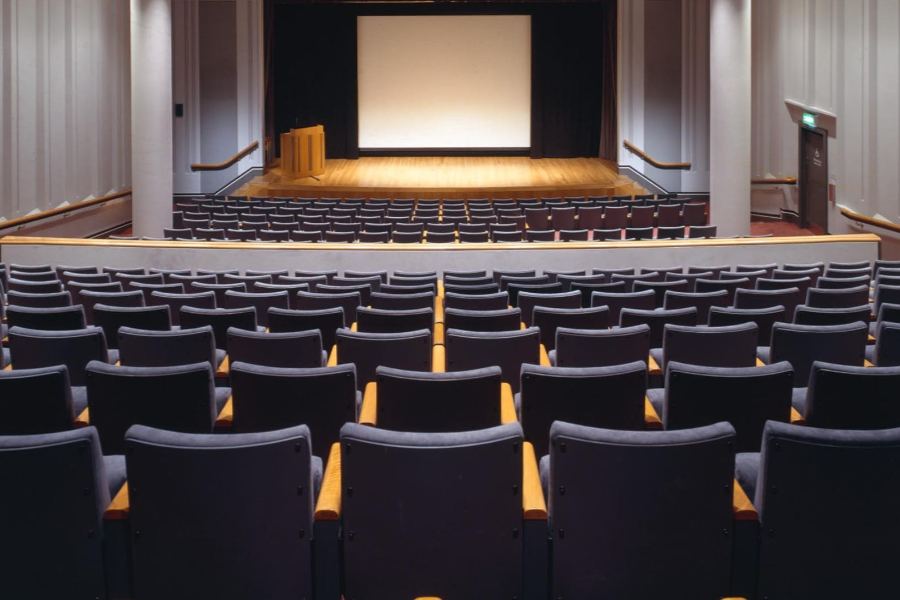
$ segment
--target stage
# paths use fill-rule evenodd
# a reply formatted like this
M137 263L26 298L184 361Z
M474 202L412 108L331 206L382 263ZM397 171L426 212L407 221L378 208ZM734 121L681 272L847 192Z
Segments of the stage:
M616 163L594 158L556 159L531 159L527 157L365 157L357 160L333 159L326 160L326 172L317 181L311 178L295 179L285 176L277 164L233 194L250 196L334 197L445 198L490 198L556 196L601 196L641 194L645 191L619 173Z

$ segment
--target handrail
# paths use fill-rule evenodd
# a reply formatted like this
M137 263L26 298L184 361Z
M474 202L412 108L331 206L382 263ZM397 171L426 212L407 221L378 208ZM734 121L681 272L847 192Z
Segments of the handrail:
M768 184L773 185L797 185L797 179L791 176L783 178L757 178L751 179L751 185L764 185Z
M31 215L9 220L4 222L0 222L0 230L7 229L24 225L47 218L85 208L97 205L128 196L132 195L132 189L122 191L85 201L56 208Z
M885 220L877 219L856 213L841 206L841 215L848 219L897 233L900 233L900 225L895 224Z
M190 167L192 171L217 171L227 169L235 164L244 157L258 149L260 144L256 141L251 144L229 159L223 162L214 164L191 164Z
M624 139L623 144L626 149L635 154L644 161L657 168L663 170L689 170L692 168L692 164L687 162L677 162L673 163L665 162L661 162L651 157L628 141Z

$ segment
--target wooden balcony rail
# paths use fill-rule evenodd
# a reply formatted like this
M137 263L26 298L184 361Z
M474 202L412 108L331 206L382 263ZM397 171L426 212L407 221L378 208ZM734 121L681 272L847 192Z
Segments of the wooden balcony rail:
M10 220L4 222L0 222L0 230L3 230L22 226L51 217L90 207L95 206L132 195L132 190L128 189L101 197L81 202L60 207L34 214Z
M865 224L890 231L896 233L900 233L900 225L895 224L888 221L867 216L851 211L849 209L842 207L841 210L841 215L858 223Z
M191 164L191 171L217 171L226 169L234 165L241 159L255 151L259 148L259 142L254 142L229 159L223 162L214 164Z
M647 154L625 139L623 142L624 147L632 153L638 156L640 159L654 167L661 170L690 170L692 167L692 163L686 162L661 162L651 157Z
M787 177L785 178L757 178L751 179L751 185L797 185L797 179L793 177Z

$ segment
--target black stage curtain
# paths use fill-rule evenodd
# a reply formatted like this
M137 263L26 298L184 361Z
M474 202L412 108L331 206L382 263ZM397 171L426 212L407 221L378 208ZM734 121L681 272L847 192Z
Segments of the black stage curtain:
M606 98L603 93L615 95L616 59L616 1L542 3L526 2L398 4L290 2L267 0L274 3L274 14L265 35L274 37L270 80L266 91L275 97L269 106L274 113L274 130L277 151L279 134L293 127L323 124L326 130L328 158L358 158L357 15L368 14L532 14L532 158L600 157L602 132L604 152L615 158L617 108L615 98Z
M277 150L280 155L280 134L294 127L304 127L323 124L326 132L326 158L357 158L359 153L358 140L357 43L357 14L354 5L276 4L274 18L274 40L273 75L275 124Z

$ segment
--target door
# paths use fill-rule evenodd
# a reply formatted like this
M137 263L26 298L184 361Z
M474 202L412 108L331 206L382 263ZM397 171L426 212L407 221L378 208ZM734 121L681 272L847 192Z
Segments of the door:
M800 224L801 228L821 229L822 233L828 233L828 178L827 139L824 130L800 126Z

